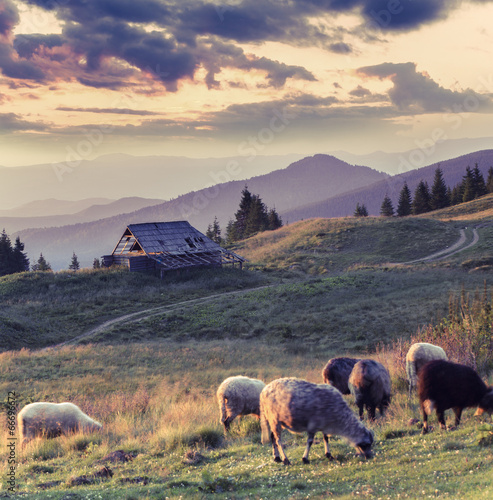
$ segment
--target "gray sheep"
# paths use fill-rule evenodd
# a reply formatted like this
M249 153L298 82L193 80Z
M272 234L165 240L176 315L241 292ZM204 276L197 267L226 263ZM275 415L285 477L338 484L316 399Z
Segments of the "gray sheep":
M369 420L374 421L377 407L383 417L385 409L390 405L391 394L391 380L388 370L379 362L369 359L364 359L355 364L350 376L348 384L351 393L355 398L355 402L359 409L359 414L361 421L363 418L364 407L366 407Z
M88 416L76 405L68 402L61 403L39 402L26 405L18 414L18 426L21 439L26 441L37 436L41 436L49 438L78 431L89 432L94 432L101 429L102 425Z
M348 380L354 366L360 359L345 357L338 357L330 359L324 368L322 374L324 382L331 385L337 389L343 394L347 395L351 393L348 386Z
M260 413L259 406L259 400L260 394L265 385L264 381L243 376L233 376L224 380L219 387L216 393L220 411L220 421L224 428L225 432L228 432L231 423L237 416L253 414L259 417Z
M260 409L262 433L262 443L265 444L270 438L273 448L274 460L289 466L290 462L284 451L281 440L281 434L283 427L294 433L308 432L307 445L302 459L305 464L309 463L308 455L316 432L322 431L325 448L325 455L329 460L333 459L329 449L328 440L328 435L339 435L344 437L355 447L358 452L368 458L372 456L371 447L373 443L373 434L359 421L338 390L328 384L315 384L296 378L284 378L275 380L267 385L261 393L260 398Z
M411 397L413 391L417 386L417 381L420 369L429 361L437 359L448 360L446 353L441 347L428 343L414 343L410 348L406 356L406 373L409 385L409 397Z

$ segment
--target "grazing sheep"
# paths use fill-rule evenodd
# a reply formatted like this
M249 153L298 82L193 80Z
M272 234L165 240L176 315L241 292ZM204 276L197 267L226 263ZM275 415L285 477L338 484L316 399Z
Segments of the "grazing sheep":
M280 454L285 465L291 464L284 451L281 440L281 434L283 427L294 433L308 432L307 444L303 457L303 463L309 463L308 455L316 432L321 431L323 435L325 450L325 456L330 460L334 459L329 451L328 436L332 434L345 437L357 450L361 454L368 458L372 456L371 448L373 441L373 435L356 417L338 390L328 384L315 384L296 378L282 378L269 383L260 394L260 409L262 433L262 444L266 443L270 436L275 462L281 462Z
M324 382L331 385L337 389L343 394L347 395L351 393L348 386L348 380L354 366L360 359L345 357L337 357L329 360L322 372Z
M49 438L56 437L60 435L78 431L89 432L93 432L102 428L102 425L81 411L81 409L74 404L66 402L62 403L37 402L26 405L18 414L18 426L20 435L22 440L28 440L37 436L41 436Z
M366 405L369 421L375 420L376 408L379 408L381 416L384 416L384 411L390 403L391 395L391 380L388 370L379 362L369 359L364 359L359 361L355 364L348 381L349 388L351 393L355 398L355 402L359 409L359 416L362 421L364 409Z
M453 409L455 416L455 427L460 424L461 415L464 408L478 406L478 414L485 412L493 413L493 388L487 386L476 372L471 367L443 360L433 360L422 367L418 376L418 394L423 420L422 434L428 433L428 425L427 418L435 409L441 429L446 429L444 413L448 409Z
M415 389L417 385L417 379L420 369L428 362L432 360L439 359L448 360L446 353L441 347L426 343L414 343L410 348L406 356L406 373L409 384L409 397L412 396L413 389Z
M266 385L263 381L243 376L233 376L224 380L217 389L217 398L221 414L220 421L224 426L225 432L228 432L231 423L237 416L253 414L259 417L259 397L262 390Z

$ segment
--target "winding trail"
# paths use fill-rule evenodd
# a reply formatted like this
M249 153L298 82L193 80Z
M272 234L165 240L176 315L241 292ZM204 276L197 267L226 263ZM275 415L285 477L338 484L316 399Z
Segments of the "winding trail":
M443 250L415 260L402 263L400 264L410 264L422 262L429 262L439 260L444 258L449 257L455 254L463 251L477 244L479 240L479 234L476 227L472 231L472 239L468 243L468 240L465 229L460 229L460 237L458 241L452 245Z
M277 286L277 284L271 284L258 287L235 291L215 294L204 297L182 301L175 303L143 310L118 317L107 321L94 328L66 341L47 347L41 350L58 348L75 343L81 340L86 339L101 333L114 326L124 323L133 323L184 307L203 304L214 300L220 298L242 295L247 293Z
M92 329L64 342L47 347L42 350L49 349L58 348L75 343L99 334L114 326L124 323L133 323L184 307L203 304L219 298L235 296L240 296L247 293L277 286L276 284L271 284L253 288L223 293L216 294L205 297L183 301L177 303L151 308L128 314L109 320ZM479 239L479 235L477 227L485 227L485 224L472 228L472 238L469 242L465 229L461 229L459 240L451 246L422 258L407 262L393 263L393 265L405 265L409 264L430 262L446 258L470 248L478 243Z

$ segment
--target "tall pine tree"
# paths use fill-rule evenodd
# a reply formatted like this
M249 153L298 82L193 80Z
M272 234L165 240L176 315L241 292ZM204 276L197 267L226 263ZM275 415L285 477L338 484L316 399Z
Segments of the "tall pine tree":
M206 232L206 236L213 241L221 245L222 244L221 231L219 223L217 219L217 215L216 217L215 215L213 223L209 225Z
M421 179L417 186L414 194L413 205L413 214L416 215L428 212L431 210L430 203L430 194L428 184Z
M391 200L389 196L385 195L384 199L381 206L380 213L381 216L390 217L394 216L394 208Z
M397 215L401 217L411 215L412 211L412 203L411 192L406 182L401 190L399 197L397 211Z
M436 210L450 206L450 200L448 196L447 187L444 180L442 171L439 167L435 171L434 181L431 192L430 202L430 206L431 210Z
M488 171L488 175L486 183L487 192L489 193L493 193L493 167L490 167Z

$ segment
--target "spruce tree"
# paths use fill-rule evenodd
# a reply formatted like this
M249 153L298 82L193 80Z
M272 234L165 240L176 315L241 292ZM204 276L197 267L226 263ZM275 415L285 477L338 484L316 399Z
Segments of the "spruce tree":
M93 269L100 269L101 267L101 263L99 259L98 258L94 258L93 263Z
M431 210L436 210L450 206L450 200L447 193L447 187L444 180L442 171L439 167L435 171L434 182L432 188L430 200L430 206Z
M385 195L384 199L381 206L380 213L381 216L390 217L394 216L394 210L392 202L388 195Z
M206 232L206 236L213 241L221 245L222 244L221 231L219 223L216 216L215 215L213 223L209 225Z
M252 203L252 195L246 185L241 194L242 196L240 201L239 208L235 215L234 227L234 233L236 240L243 239L247 225L248 218Z
M421 180L420 181L417 186L414 194L413 203L413 214L416 215L424 213L429 212L431 208L430 205L430 195L428 185L425 181Z
M493 193L493 167L490 167L488 171L488 175L486 183L487 192L489 193Z
M275 230L283 226L283 223L281 218L278 214L274 207L273 208L269 210L268 217L268 229L271 230Z
M411 215L412 211L412 203L411 192L406 181L400 193L397 210L397 215L401 217Z
M473 172L469 166L466 169L466 173L463 178L462 189L463 194L462 197L462 202L467 202L472 200L476 198L475 191L476 193L475 186L475 182Z
M485 181L482 173L477 163L476 163L474 168L472 172L475 198L483 196L488 193Z
M52 270L51 265L47 262L42 253L41 252L40 257L39 256L37 263L32 266L32 270L35 271L50 271Z
M27 256L24 252L24 244L20 241L20 237L17 236L13 250L14 272L24 272L29 271L30 265L29 260Z
M364 204L360 205L361 204L357 203L356 208L353 215L356 217L366 217L368 216L368 212L365 205Z
M69 266L69 270L76 272L77 271L80 269L80 264L77 256L74 251L73 254L70 265Z
M0 277L14 272L13 251L10 239L4 228L0 236Z

